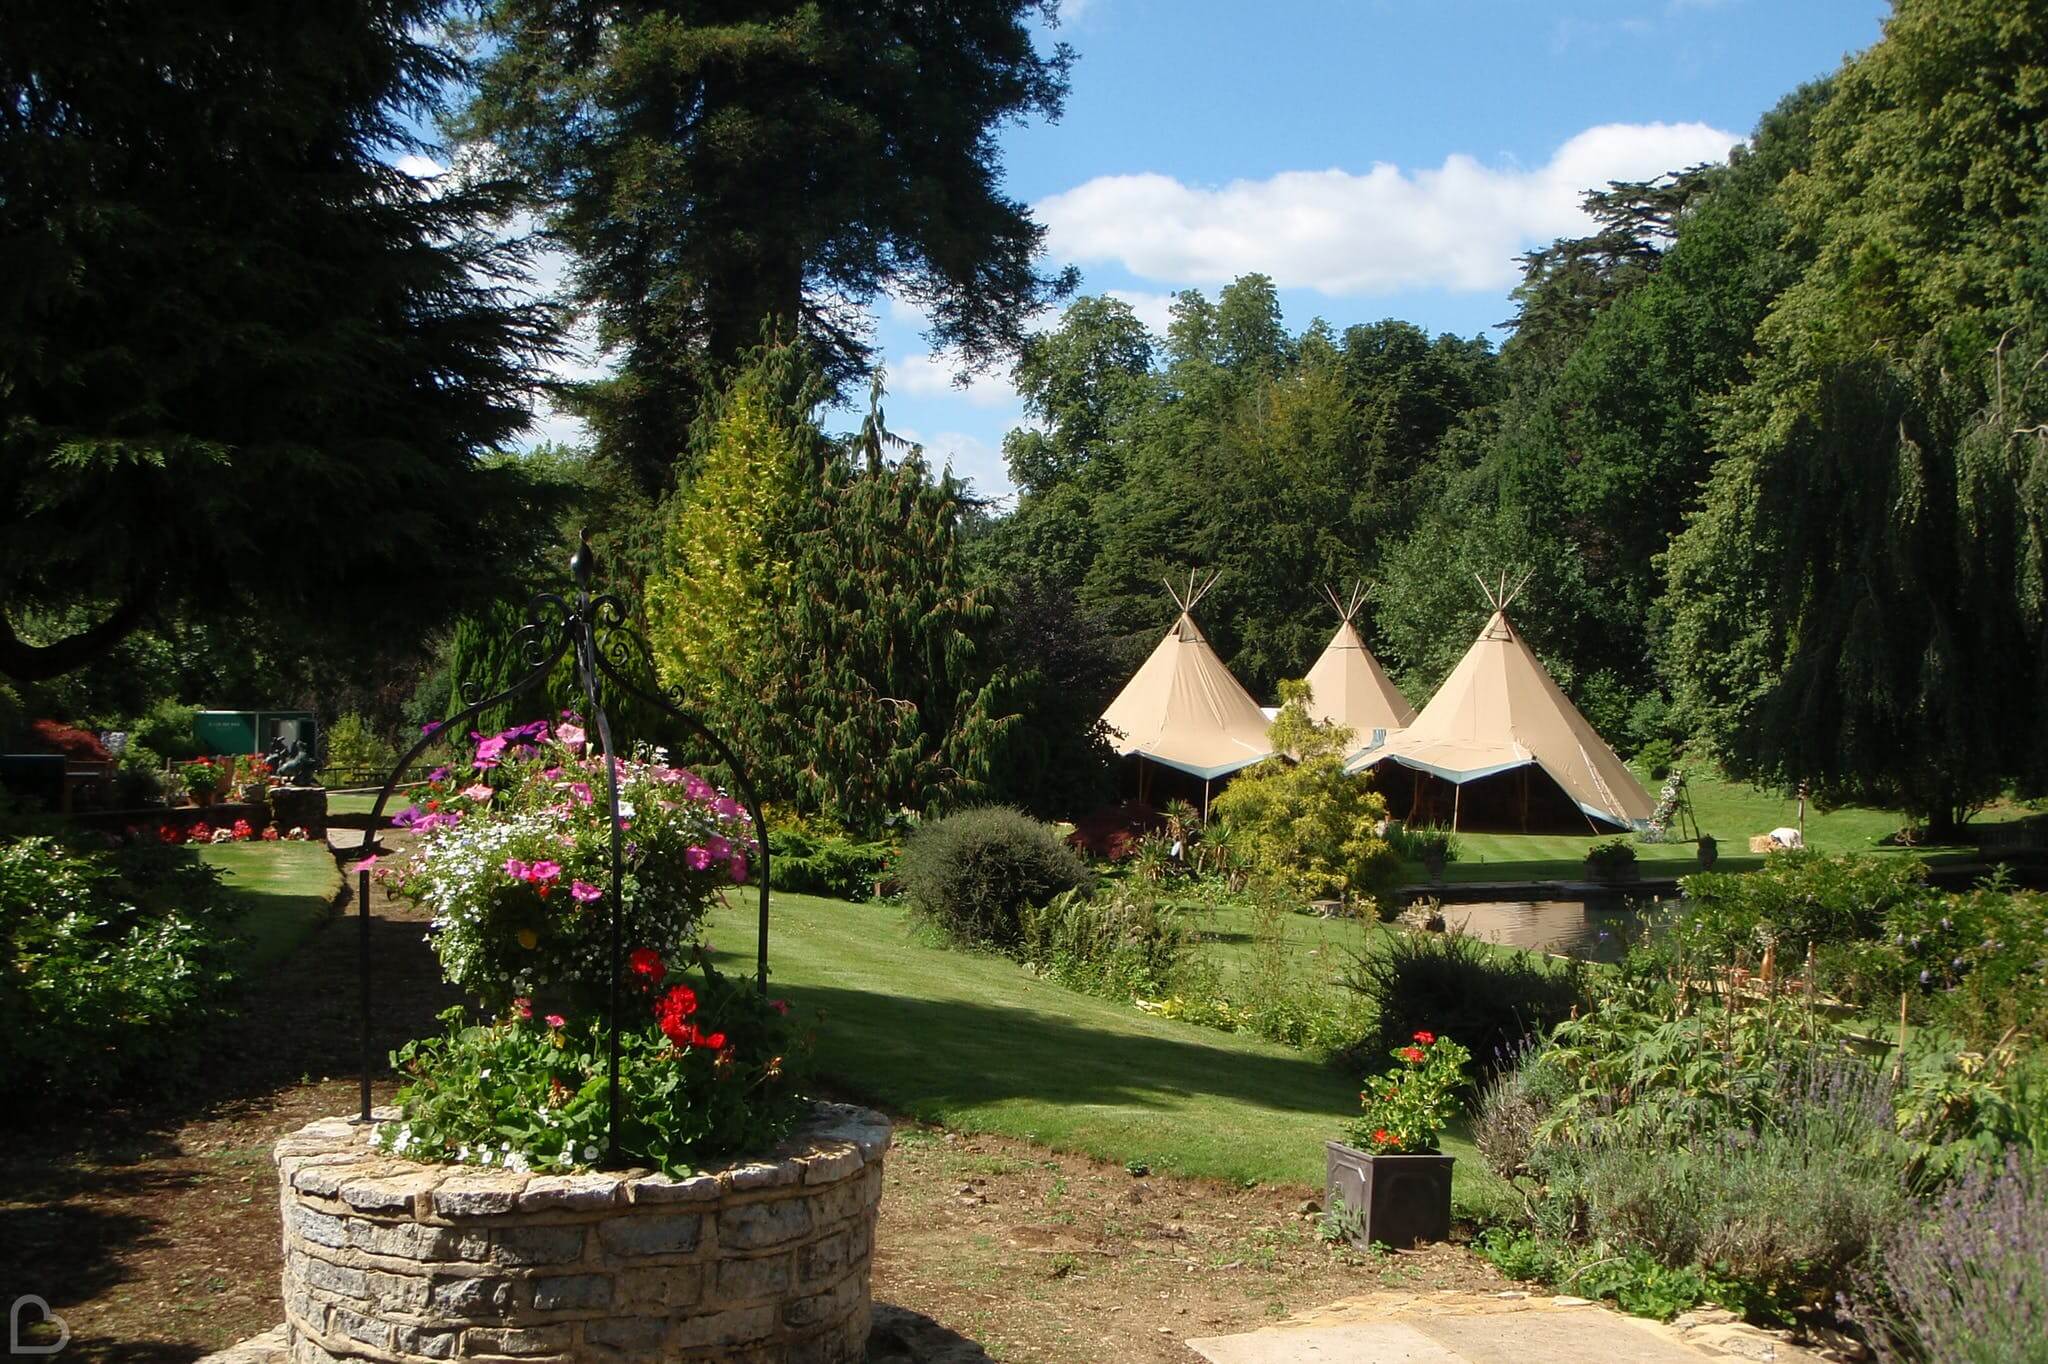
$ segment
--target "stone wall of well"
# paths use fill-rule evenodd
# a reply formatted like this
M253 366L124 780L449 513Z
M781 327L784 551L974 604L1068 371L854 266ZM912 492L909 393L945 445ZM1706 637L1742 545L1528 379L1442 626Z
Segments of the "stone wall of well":
M295 1364L355 1361L396 1364L457 1359L731 1361L736 1364L834 1364L862 1359L868 1332L870 1260L890 1125L880 1114L840 1105L821 1105L812 1119L769 1157L680 1180L646 1172L532 1175L402 1161L372 1150L367 1128L341 1119L322 1119L279 1141L276 1150L283 1221L285 1330Z

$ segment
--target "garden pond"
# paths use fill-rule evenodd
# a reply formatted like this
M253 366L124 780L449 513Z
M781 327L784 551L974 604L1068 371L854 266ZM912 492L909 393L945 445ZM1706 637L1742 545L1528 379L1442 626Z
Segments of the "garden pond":
M1640 940L1649 921L1679 901L1603 896L1595 898L1481 902L1445 904L1442 911L1447 926L1460 927L1478 938L1505 946L1603 963L1620 962L1630 945Z

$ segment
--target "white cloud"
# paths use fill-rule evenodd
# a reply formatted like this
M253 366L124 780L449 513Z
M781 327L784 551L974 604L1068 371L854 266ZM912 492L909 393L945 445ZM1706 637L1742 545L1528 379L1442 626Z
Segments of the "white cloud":
M1215 286L1252 271L1267 273L1282 288L1311 288L1333 296L1373 295L1432 288L1485 292L1510 287L1517 277L1516 256L1529 246L1588 231L1593 224L1578 207L1583 192L1612 180L1644 179L1702 161L1721 160L1740 137L1697 122L1600 125L1573 136L1541 168L1488 167L1467 154L1453 154L1438 168L1407 171L1383 162L1362 175L1338 169L1283 172L1267 179L1201 188L1155 173L1099 177L1035 204L1053 258L1083 264L1112 262L1145 279L1179 285Z
M414 153L410 153L400 157L394 164L396 168L405 174L417 178L424 179L437 177L447 172L448 167L430 157Z
M1138 291L1122 289L1110 289L1105 291L1106 296L1124 302L1149 330L1163 338L1171 322L1171 309L1174 297L1171 293Z
M971 482L976 492L983 496L1006 498L1013 493L1006 466L1000 449L971 434L956 431L941 431L927 437L915 429L903 428L897 434L920 445L928 462L935 468L951 467L955 474Z
M919 397L948 397L964 399L975 406L987 408L1014 405L1016 397L1006 372L1000 368L974 375L964 387L953 382L960 367L956 356L941 352L933 354L907 354L890 359L887 366L889 390Z

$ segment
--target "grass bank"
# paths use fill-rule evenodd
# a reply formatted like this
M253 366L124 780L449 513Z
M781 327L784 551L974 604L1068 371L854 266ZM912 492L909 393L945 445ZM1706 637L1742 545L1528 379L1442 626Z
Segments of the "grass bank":
M333 900L342 883L333 857L324 843L250 842L204 846L197 851L202 860L226 873L226 887L242 907L234 932L238 943L236 967L244 976L259 973L285 958L331 911Z
M773 901L770 952L772 991L793 1001L802 1016L825 1015L818 1029L818 1065L827 1078L886 1107L959 1130L1017 1137L1117 1162L1234 1181L1322 1184L1324 1140L1337 1135L1358 1106L1356 1084L1341 1073L1289 1048L1148 1016L1133 1007L1076 994L1031 976L1006 959L932 947L912 936L901 908L778 894ZM750 970L756 936L751 908L715 911L710 932L721 965ZM1445 1148L1458 1157L1459 1200L1467 1205L1490 1194L1492 1185L1468 1143L1453 1138Z
M1458 859L1447 866L1441 879L1446 884L1504 881L1584 880L1583 860L1589 848L1619 834L1520 835L1522 834L1459 833ZM1688 782L1697 827L1718 841L1718 871L1754 870L1764 858L1747 850L1750 836L1798 823L1797 801L1778 793L1708 775L1695 775ZM1921 857L1935 863L1973 858L1977 851L1970 845L1925 845L1906 847L1888 842L1906 822L1902 812L1847 806L1820 813L1809 804L1805 822L1806 845L1822 852ZM1629 838L1645 875L1678 876L1699 869L1694 842L1648 844ZM1985 824L2030 813L2020 807L1999 807L1978 817ZM1403 882L1420 885L1430 881L1420 863L1404 866ZM1654 798L1663 783L1642 779Z

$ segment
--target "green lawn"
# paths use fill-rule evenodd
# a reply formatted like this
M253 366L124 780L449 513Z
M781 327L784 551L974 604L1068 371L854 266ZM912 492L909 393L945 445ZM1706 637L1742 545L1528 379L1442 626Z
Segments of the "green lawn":
M323 843L251 842L200 847L199 857L227 873L227 887L245 906L236 928L239 946L237 966L244 974L256 974L285 957L328 915L341 880L333 857Z
M1445 867L1444 883L1583 880L1583 859L1588 848L1618 835L1533 835L1464 833L1458 834L1458 859ZM1688 784L1698 826L1720 844L1717 870L1751 870L1761 865L1763 856L1748 852L1748 838L1781 826L1797 826L1797 801L1774 792L1709 776L1693 776ZM1914 854L1935 862L1973 857L1975 850L1964 845L1908 848L1883 845L1905 822L1901 813L1849 806L1821 813L1809 804L1804 831L1808 847L1829 853ZM1639 864L1646 875L1681 875L1698 868L1694 843L1645 844L1631 837ZM1430 877L1418 863L1404 868L1404 882L1426 884ZM1979 819L1990 821L2028 813L2014 808L1988 812ZM1662 784L1644 779L1644 784L1654 797Z
M1342 1074L1288 1048L1148 1016L1133 1007L1084 996L1034 978L1006 959L939 949L913 938L899 908L778 894L770 932L771 982L807 1018L822 1009L817 1064L828 1080L893 1110L965 1131L995 1132L1115 1161L1228 1180L1322 1184L1325 1140L1338 1135L1357 1106L1356 1085ZM721 966L750 970L756 943L751 899L745 907L716 910L709 928ZM1492 1182L1468 1143L1452 1138L1445 1148L1457 1157L1460 1202L1486 1197Z

